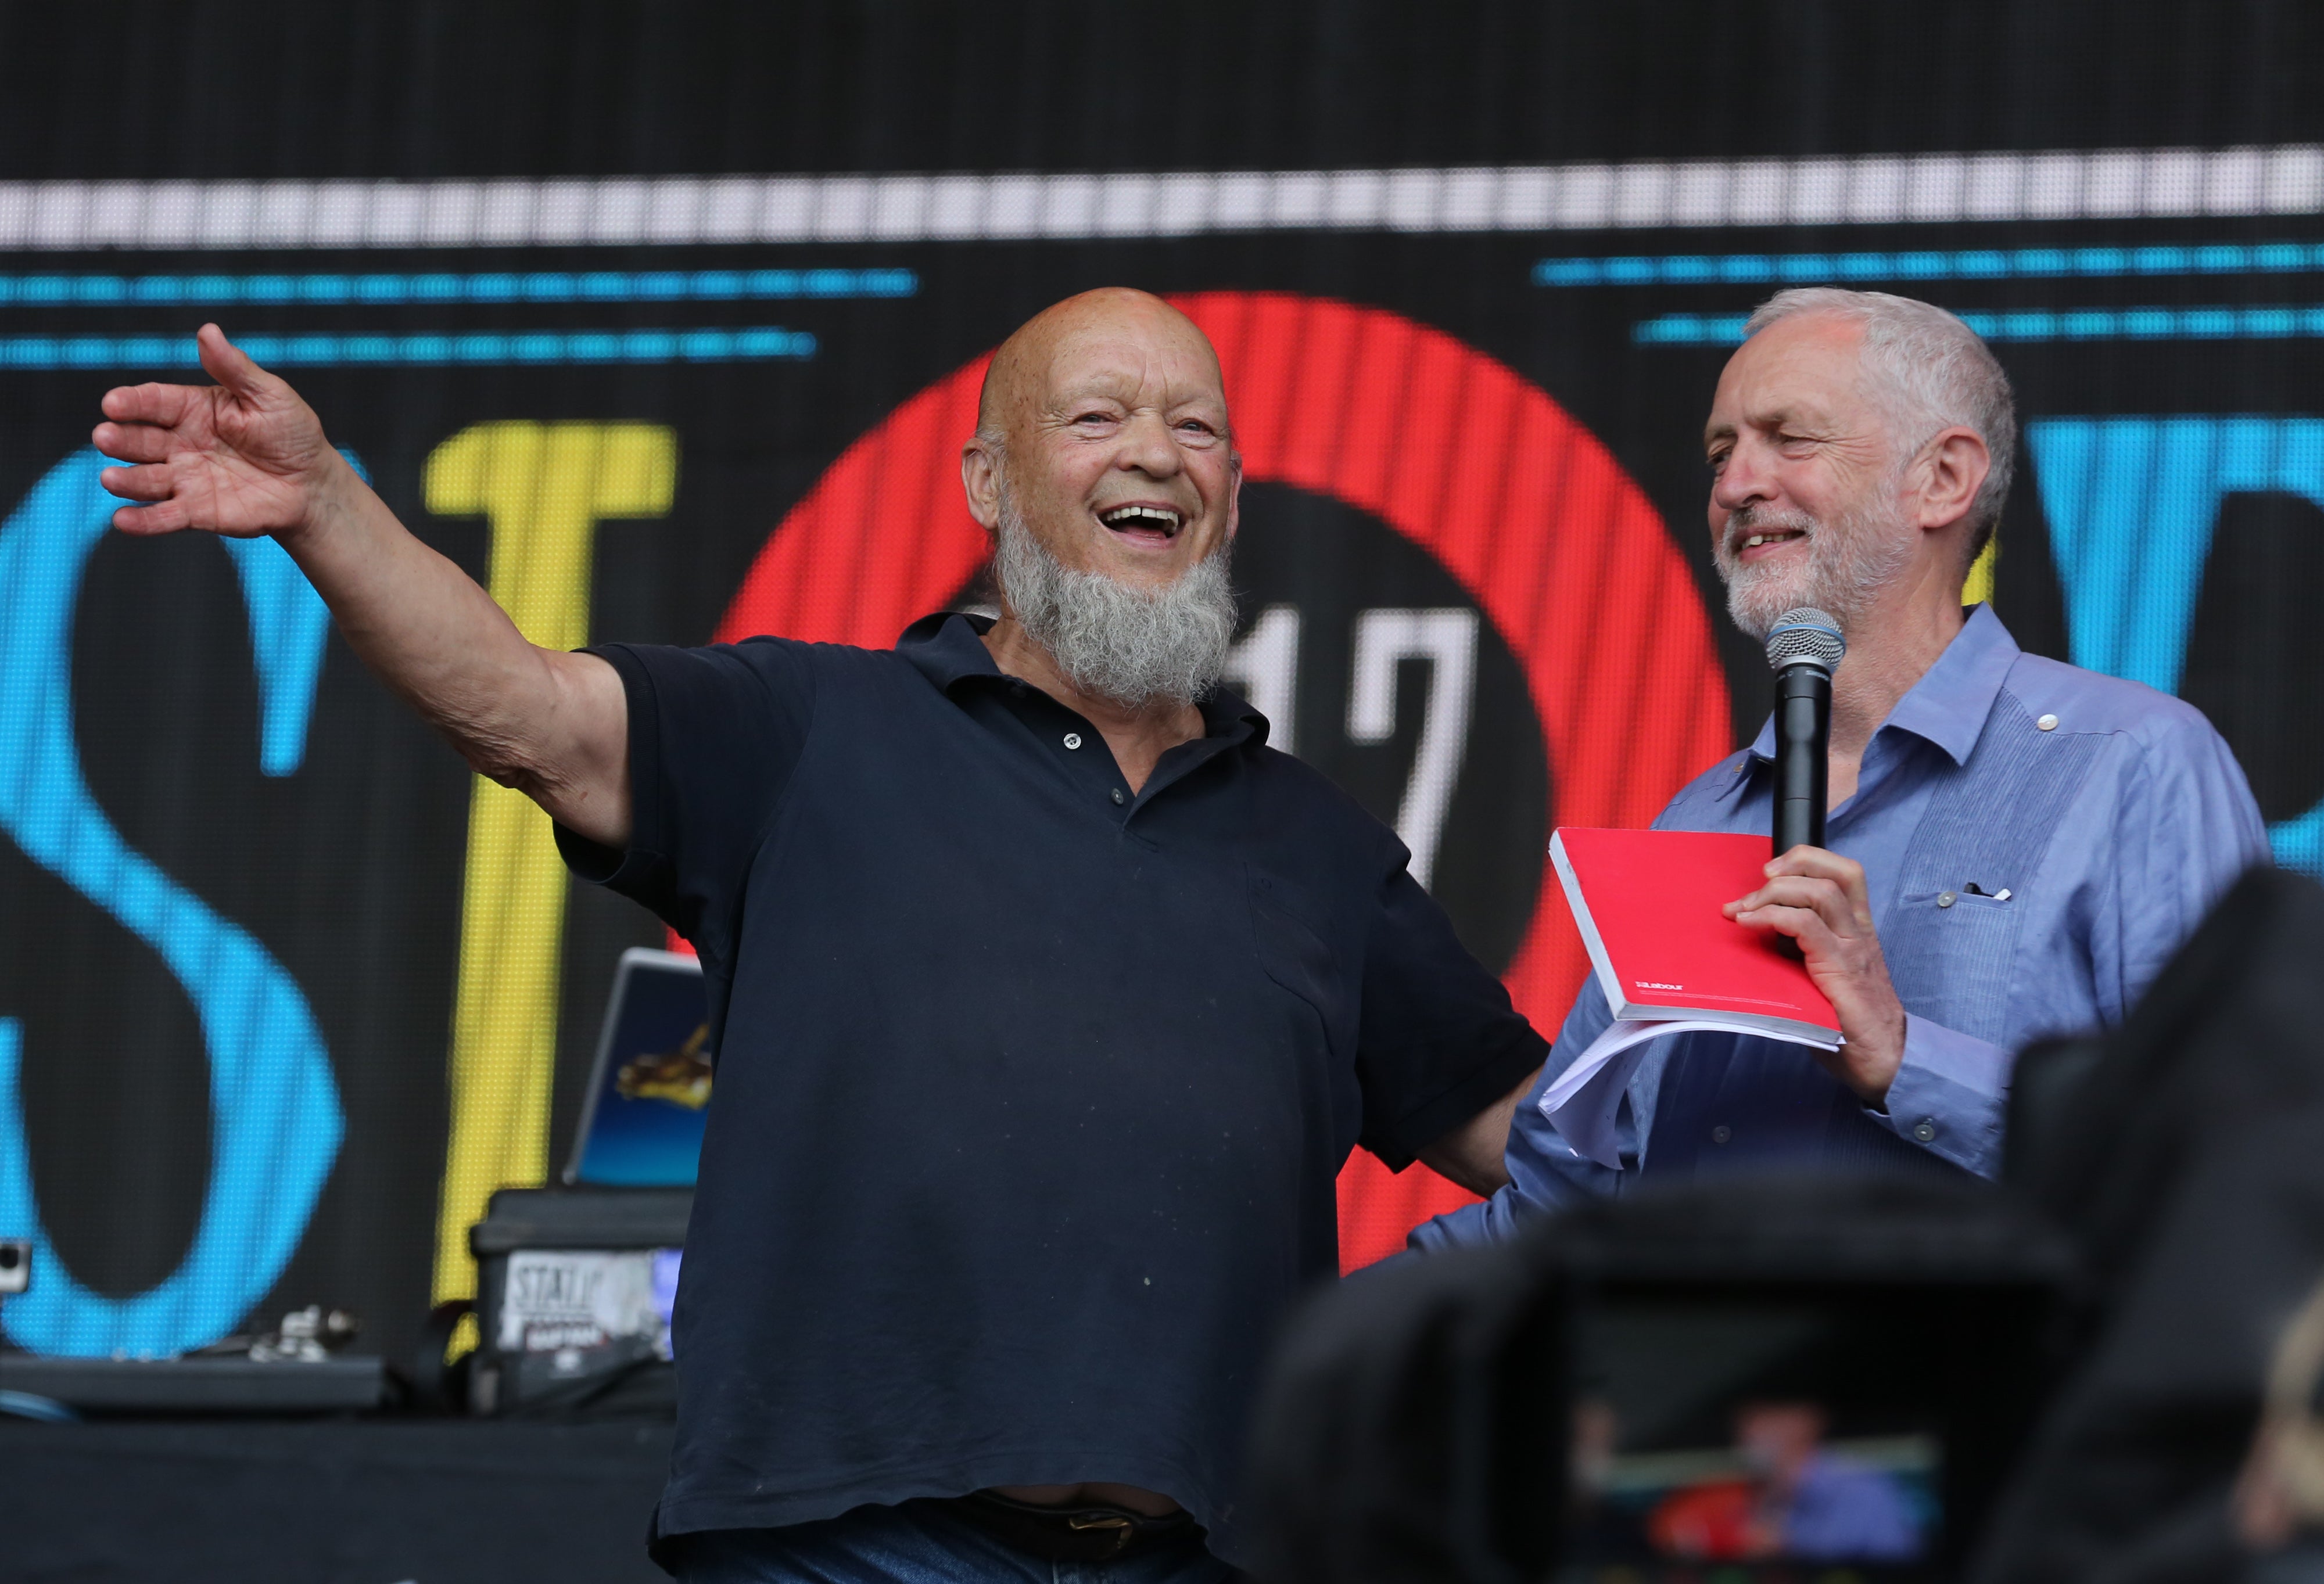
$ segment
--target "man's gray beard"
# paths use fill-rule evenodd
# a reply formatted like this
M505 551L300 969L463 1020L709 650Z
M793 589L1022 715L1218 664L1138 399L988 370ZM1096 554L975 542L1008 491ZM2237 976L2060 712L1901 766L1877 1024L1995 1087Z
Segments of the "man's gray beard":
M1903 570L1912 556L1912 538L1869 510L1857 509L1828 525L1804 511L1746 507L1733 515L1714 550L1715 564L1727 587L1729 612L1738 629L1761 641L1784 612L1803 606L1818 609L1837 619L1844 632L1851 631L1879 589ZM1751 531L1804 530L1810 550L1804 563L1793 568L1744 566L1730 545Z
M1000 502L994 573L1010 609L1028 635L1047 650L1062 673L1079 688L1136 708L1162 699L1184 705L1198 699L1217 682L1226 664L1236 618L1225 543L1163 588L1148 593L1098 573L1076 572L1063 566L1033 534L1004 489Z

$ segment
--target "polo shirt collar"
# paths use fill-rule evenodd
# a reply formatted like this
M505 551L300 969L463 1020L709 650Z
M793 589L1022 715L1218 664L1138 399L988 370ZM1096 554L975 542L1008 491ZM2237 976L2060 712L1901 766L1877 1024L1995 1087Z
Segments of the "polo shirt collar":
M937 612L917 620L905 630L897 641L896 650L948 695L962 679L973 676L1003 677L982 638L995 623L991 617L958 612Z
M1965 763L1982 731L2005 679L2022 652L1988 603L1973 607L1964 627L1928 670L1894 707L1879 731L1899 729L1921 737L1941 748L1958 764ZM1748 751L1754 760L1772 761L1775 750L1774 720L1771 714Z
M994 625L994 618L969 612L938 612L918 619L899 638L896 650L948 695L965 678L980 677L1007 679L982 639ZM1270 726L1265 716L1237 694L1223 686L1216 686L1196 705L1204 718L1206 737L1240 739L1247 734L1252 748L1265 744Z

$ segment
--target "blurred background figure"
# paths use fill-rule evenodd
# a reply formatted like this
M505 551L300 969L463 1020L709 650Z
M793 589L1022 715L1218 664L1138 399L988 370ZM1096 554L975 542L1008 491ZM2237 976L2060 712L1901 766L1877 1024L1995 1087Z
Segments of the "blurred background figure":
M1823 1448L1827 1419L1821 1406L1805 1401L1745 1404L1736 1413L1736 1443L1757 1480L1754 1531L1766 1553L1812 1560L1905 1560L1920 1550L1919 1528L1901 1491L1888 1476Z
M1657 1506L1648 1519L1649 1534L1663 1554L1707 1560L1738 1560L1781 1557L1804 1561L1896 1561L1915 1559L1923 1550L1920 1525L1904 1494L1888 1475L1825 1448L1827 1416L1821 1406L1808 1401L1746 1402L1734 1414L1735 1446L1749 1473L1744 1478L1704 1481L1674 1493Z

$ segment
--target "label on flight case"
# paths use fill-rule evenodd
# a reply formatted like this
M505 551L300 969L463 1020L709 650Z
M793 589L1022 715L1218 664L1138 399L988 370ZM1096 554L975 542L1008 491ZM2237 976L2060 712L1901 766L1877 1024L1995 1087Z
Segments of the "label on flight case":
M622 1339L647 1338L664 1358L669 1357L669 1322L678 1258L675 1248L627 1251L517 1250L509 1255L498 1328L498 1347L503 1353L556 1353L596 1349Z

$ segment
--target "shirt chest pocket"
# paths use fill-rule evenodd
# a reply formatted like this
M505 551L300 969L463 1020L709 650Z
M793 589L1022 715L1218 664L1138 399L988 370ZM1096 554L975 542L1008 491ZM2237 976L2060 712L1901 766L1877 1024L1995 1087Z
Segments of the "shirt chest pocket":
M1303 915L1313 916L1313 904L1292 886L1253 868L1248 871L1248 901L1255 959L1267 978L1313 1009L1333 1054L1343 1053L1351 1036L1351 993L1323 934Z
M1883 951L1901 1001L1912 1013L1972 1037L1997 1043L2005 1032L2009 983L2014 972L2021 907L2020 902L1958 889L1902 895L1887 928L1883 931Z

